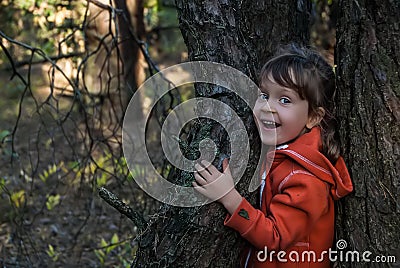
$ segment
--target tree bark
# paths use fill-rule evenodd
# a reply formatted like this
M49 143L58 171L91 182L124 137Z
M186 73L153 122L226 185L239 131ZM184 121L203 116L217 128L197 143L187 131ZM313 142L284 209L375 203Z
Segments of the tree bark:
M338 20L336 60L337 64L337 111L344 154L354 183L355 190L353 194L342 201L339 210L338 223L340 227L337 238L346 240L348 244L346 250L372 251L371 260L377 255L396 255L397 263L393 267L400 267L400 250L399 246L400 236L400 202L399 162L400 150L399 142L400 136L400 74L400 35L398 15L400 11L399 1L371 1L339 1L340 11ZM394 263L376 263L348 262L342 261L339 267L390 267Z
M261 66L279 44L294 41L301 43L309 43L309 26L311 5L311 1L262 1L246 0L242 1L188 0L176 0L181 30L188 49L190 60L205 60L227 64L243 72L255 80ZM240 252L245 242L237 233L222 225L227 212L217 202L206 206L195 208L183 208L164 206L158 217L139 237L139 247L132 267L237 267ZM247 189L259 157L259 143L257 131L250 112L233 94L211 86L196 86L196 96L216 98L231 106L242 118L247 130L252 145L248 170L237 186L238 190L254 204L256 192L248 193ZM212 138L218 147L219 156L229 155L229 145L221 127L207 120L201 124L195 124L190 131L188 142L190 149L189 154L197 155L199 141L205 138ZM175 169L170 175L172 181L188 185L193 179L192 175ZM219 164L218 158L214 164Z

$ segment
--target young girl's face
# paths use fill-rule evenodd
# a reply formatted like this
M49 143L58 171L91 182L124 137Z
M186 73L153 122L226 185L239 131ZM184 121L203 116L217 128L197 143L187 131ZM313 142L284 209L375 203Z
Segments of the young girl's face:
M280 145L290 141L305 133L306 125L310 124L311 119L309 116L309 105L307 100L301 99L299 95L294 89L283 87L278 84L270 77L270 80L264 81L261 86L261 90L258 97L254 108L254 112L260 133L262 142L267 145ZM275 132L276 134L276 141L275 138Z

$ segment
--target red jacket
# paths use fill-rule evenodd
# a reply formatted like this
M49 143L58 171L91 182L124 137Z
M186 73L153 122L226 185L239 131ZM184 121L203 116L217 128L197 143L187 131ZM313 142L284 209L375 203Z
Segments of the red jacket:
M346 195L352 191L352 183L343 159L339 158L334 166L330 162L320 151L321 145L319 128L315 127L308 133L304 134L291 143L276 150L275 155L270 171L266 177L261 200L261 209L254 208L247 200L243 199L237 210L226 218L225 225L236 230L254 246L244 258L248 268L267 267L285 268L292 267L308 267L323 268L330 267L329 257L327 253L321 254L332 247L334 235L334 201Z

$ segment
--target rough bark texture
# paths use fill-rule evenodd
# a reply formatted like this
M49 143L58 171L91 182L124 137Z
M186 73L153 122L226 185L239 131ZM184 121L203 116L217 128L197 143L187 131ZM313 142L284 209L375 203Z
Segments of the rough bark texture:
M355 187L354 194L344 199L339 208L339 230L337 238L346 240L348 244L347 249L361 252L370 251L375 255L396 255L397 263L357 263L341 262L341 267L400 267L400 250L399 246L400 236L400 183L399 179L400 169L400 123L400 25L398 17L400 13L400 1L377 0L375 1L340 1L339 5L341 9L338 20L336 60L337 64L337 79L338 83L337 110L344 153Z
M205 60L223 63L234 67L255 79L260 68L279 43L294 41L301 43L309 43L309 25L311 1L263 1L246 0L242 1L216 0L176 0L181 30L188 49L190 60ZM217 202L213 204L198 208L180 208L164 206L159 216L143 233L139 239L139 247L133 267L237 267L240 250L245 242L237 233L222 225L226 212ZM259 147L257 143L258 135L249 110L230 93L216 87L198 86L196 90L196 96L217 98L233 107L242 118L248 130L251 144L256 145L251 148L250 161L247 174L252 174L258 161ZM188 141L190 149L186 154L195 156L198 152L199 141L205 138L212 138L218 146L219 156L229 155L229 145L220 126L210 121L206 121L201 124L197 124L191 129ZM177 170L169 176L173 181L188 185L193 179L192 175ZM256 193L249 194L246 189L251 177L244 176L237 187L240 192L254 202Z

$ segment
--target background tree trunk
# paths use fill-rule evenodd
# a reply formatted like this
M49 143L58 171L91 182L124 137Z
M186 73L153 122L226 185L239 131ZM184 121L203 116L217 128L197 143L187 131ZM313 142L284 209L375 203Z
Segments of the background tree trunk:
M118 16L117 16L120 39L120 44L121 52L120 59L121 59L126 89L128 97L127 96L125 107L127 104L131 96L135 93L138 86L142 84L145 80L144 65L144 57L137 42L139 40L143 41L145 37L144 12L143 0L115 0L115 6L124 12ZM135 38L139 39L135 40Z
M398 15L400 11L399 1L339 1L340 11L338 20L336 57L338 90L337 101L337 110L344 153L355 187L355 192L341 203L340 210L338 239L345 239L348 244L347 249L361 252L370 251L375 255L397 255L397 263L394 267L400 267L400 222L399 218L400 208L399 198L400 194L399 168L400 110L400 35ZM340 267L386 267L392 265L380 263L348 263L342 262Z
M144 56L140 49L138 42L145 38L145 28L143 19L144 9L142 0L115 0L112 7L118 10L114 15L109 8L109 2L105 0L99 1L89 2L89 11L88 24L85 29L87 53L95 55L88 58L84 78L84 87L91 97L86 100L91 110L89 112L92 116L86 125L90 126L92 138L103 140L107 138L109 147L119 153L119 144L121 143L120 130L124 113L131 97L136 91L139 85L145 81L145 65Z
M190 60L204 60L228 64L255 79L261 66L279 44L294 41L308 44L311 1L262 1L246 0L242 1L184 0L176 0L181 30L188 49ZM236 232L224 227L223 222L226 212L220 204L215 203L199 208L181 208L164 206L156 220L142 234L139 239L139 247L133 267L234 267L238 265L239 254L244 242ZM238 190L254 203L256 192L249 194L247 191L250 180L258 161L259 148L257 131L248 109L234 97L232 93L224 92L215 87L197 86L195 95L217 98L231 106L242 117L250 138L250 144L255 144L251 150L250 161L248 171L238 184ZM220 155L229 155L229 145L220 126L210 121L206 121L201 124L194 125L190 131L188 142L191 150L190 154L197 154L199 141L205 138L212 138L219 147ZM192 175L176 170L169 175L171 180L188 185L193 179Z

